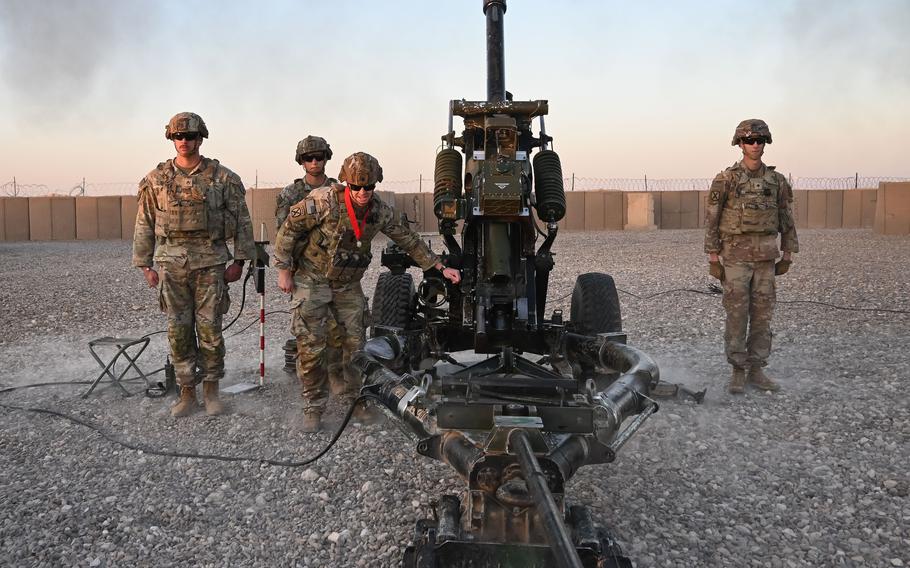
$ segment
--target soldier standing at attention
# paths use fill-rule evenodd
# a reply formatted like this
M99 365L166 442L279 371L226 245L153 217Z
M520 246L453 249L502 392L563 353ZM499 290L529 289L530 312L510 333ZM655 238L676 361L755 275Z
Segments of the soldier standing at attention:
M732 142L742 150L742 160L717 175L710 188L705 219L706 231L704 251L708 254L710 274L723 282L723 303L726 313L724 340L726 359L734 367L727 391L736 394L743 393L746 384L768 391L779 391L779 385L766 376L763 370L771 349L771 320L776 298L775 275L786 274L792 261L791 255L799 250L794 218L791 209L792 189L784 176L762 162L765 145L773 142L767 123L758 119L749 119L741 122L736 128ZM779 248L777 238L778 232L781 236ZM783 257L777 262L780 250Z
M279 193L276 200L276 229L280 229L287 217L291 206L301 201L314 189L335 183L339 180L329 177L325 174L326 162L332 158L333 153L327 141L321 137L309 135L298 143L294 160L304 168L305 174L303 178L296 179ZM342 363L342 331L333 318L328 321L328 330L325 362L328 368L329 380L333 393L341 393L344 383L344 367ZM296 338L292 338L287 341L285 351L296 352Z
M292 295L292 325L298 347L297 373L303 387L304 407L303 431L317 432L328 397L324 359L328 320L333 317L343 331L343 360L345 367L349 366L352 353L361 348L365 340L364 314L367 306L360 282L371 261L371 241L381 231L413 258L424 271L436 267L453 284L461 281L458 270L444 266L417 234L400 222L392 207L380 200L374 193L376 184L382 181L382 169L374 157L359 151L345 159L339 177L343 183L313 190L304 200L291 207L289 215L277 234L274 252L279 289ZM349 405L357 397L360 385L358 378L347 378L341 400ZM357 409L356 419L366 422L370 417L362 406Z
M218 395L218 382L224 375L225 348L222 333L222 319L230 304L227 283L240 279L243 263L256 255L250 216L244 199L245 189L239 177L216 160L203 157L199 149L209 133L201 117L193 113L183 112L174 116L166 126L165 137L174 143L177 156L160 164L139 182L138 209L134 231L132 264L142 270L149 287L158 287L160 308L167 313L170 351L180 389L180 400L170 409L173 417L184 417L196 409L196 385L202 379L205 410L208 415L218 415L224 410ZM234 256L229 252L226 241L233 241ZM158 264L158 272L153 266L153 261Z

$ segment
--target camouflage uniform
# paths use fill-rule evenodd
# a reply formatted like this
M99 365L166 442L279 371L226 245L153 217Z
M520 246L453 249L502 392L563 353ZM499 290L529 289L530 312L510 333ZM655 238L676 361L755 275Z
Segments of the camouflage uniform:
M225 263L233 258L246 261L256 257L250 216L244 199L245 190L239 177L216 160L203 158L192 171L186 172L175 166L173 159L163 162L139 182L138 209L133 240L133 267L148 267L154 262L160 264L159 304L168 317L168 338L178 383L184 387L193 387L201 380L217 383L224 375L224 345L222 333L222 318L230 303L227 285L224 280ZM226 243L233 239L234 257L230 253ZM203 372L197 379L197 365Z
M766 365L771 348L772 333L770 324L776 299L775 262L779 253L776 235L781 234L780 251L798 253L798 243L793 215L791 210L792 190L785 177L770 166L764 166L752 173L739 161L716 176L710 188L706 214L705 253L718 253L723 258L723 304L727 314L724 338L726 358L735 369L760 368Z
M361 348L365 340L366 299L359 283L372 258L370 242L381 231L413 257L419 266L425 270L434 266L439 259L415 232L400 222L392 207L381 201L374 193L359 244L355 238L345 203L345 185L335 184L314 190L302 201L290 209L290 214L278 233L274 252L276 269L289 269L295 264L292 326L298 342L297 374L302 383L306 410L321 412L327 402L326 373L324 362L328 319L333 316L343 329L344 366L348 367L352 353ZM348 375L342 399L349 402L359 393L359 378Z
M328 323L328 333L326 358L330 383L334 392L343 392L345 381L342 348L343 332L333 318ZM334 178L327 178L325 183L319 186L311 185L301 178L284 188L276 198L276 226L279 230L287 217L291 206L301 201L314 189L339 182ZM290 346L296 339L290 339L288 345ZM294 333L292 321L292 334Z

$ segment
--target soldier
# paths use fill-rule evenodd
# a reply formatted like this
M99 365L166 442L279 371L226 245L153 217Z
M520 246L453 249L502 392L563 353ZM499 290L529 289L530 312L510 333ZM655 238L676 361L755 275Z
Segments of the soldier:
M297 373L303 387L304 413L303 431L310 432L318 431L328 394L326 388L326 369L323 362L328 319L333 316L343 329L343 362L348 367L352 353L361 348L365 339L364 315L366 304L360 282L372 259L370 242L381 231L413 258L423 270L435 268L454 284L460 282L460 273L452 268L445 267L418 235L400 221L393 209L374 194L376 184L382 181L382 169L374 157L359 151L345 159L339 177L342 183L314 190L304 200L292 207L277 236L274 254L280 290L292 294L293 326L298 348ZM341 399L349 405L359 393L359 377L347 379ZM356 417L367 422L370 416L359 406ZM299 240L304 245L294 247Z
M798 252L798 243L794 219L791 209L792 189L784 176L762 162L765 145L773 142L767 123L756 118L741 121L735 131L732 144L741 148L743 159L716 176L710 188L705 220L706 230L704 251L708 254L709 273L723 282L723 303L726 313L726 321L724 339L726 356L733 369L728 391L735 394L743 393L746 384L768 391L778 391L779 385L766 376L763 370L770 352L772 335L770 324L776 299L775 275L781 275L787 272L792 262L792 253ZM777 262L779 250L784 254ZM779 248L777 238L779 232L781 236Z
M296 179L278 194L276 201L276 229L280 229L288 215L291 206L301 201L314 189L336 183L337 179L328 177L325 173L326 162L332 158L332 151L327 141L321 137L309 135L298 143L294 160L304 168L305 177ZM326 350L326 360L332 392L336 394L343 392L344 384L344 368L342 362L342 332L333 318L328 321L328 336ZM296 352L296 338L291 338L286 342L285 351Z
M203 157L199 149L209 133L201 117L193 113L183 112L172 117L165 129L166 138L173 141L178 156L160 164L140 181L133 245L132 264L142 270L149 287L158 287L160 308L167 313L170 350L180 388L180 400L170 409L173 417L185 417L196 408L196 385L202 379L205 410L208 415L218 415L224 410L218 396L218 382L224 375L225 348L222 333L222 319L230 304L227 283L240 279L244 262L256 257L250 216L244 199L245 189L239 177L216 160ZM233 239L234 257L225 243ZM153 261L158 264L160 273L153 268Z

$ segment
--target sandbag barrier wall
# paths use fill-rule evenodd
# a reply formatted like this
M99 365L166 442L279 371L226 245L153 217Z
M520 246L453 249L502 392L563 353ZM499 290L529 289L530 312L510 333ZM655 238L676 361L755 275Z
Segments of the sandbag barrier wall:
M0 241L131 239L137 207L136 196L71 197L61 196L39 197L0 197ZM657 192L642 193L601 190L567 192L567 214L559 224L561 231L635 230L663 229L694 229L703 227L707 191ZM798 190L794 192L794 211L798 228L856 229L869 227L882 234L910 234L910 182L882 182L877 190ZM437 232L437 221L433 212L432 193L398 193L379 191L380 198L405 214L418 232L433 233ZM253 221L255 239L260 240L261 228L265 227L265 240L273 242L277 231L274 218L275 200L280 188L248 190L246 199Z

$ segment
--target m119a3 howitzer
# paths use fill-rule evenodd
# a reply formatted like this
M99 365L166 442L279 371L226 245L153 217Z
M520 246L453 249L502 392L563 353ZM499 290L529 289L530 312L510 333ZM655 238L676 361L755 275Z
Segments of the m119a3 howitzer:
M586 507L566 505L564 487L580 466L613 462L617 451L658 407L648 395L660 377L650 357L625 343L617 291L610 275L589 272L576 278L568 321L559 309L544 317L549 276L554 264L551 248L567 208L560 162L544 129L547 100L513 101L505 89L503 23L507 0L482 0L487 29L487 101L450 101L449 127L435 161L434 210L445 247L444 262L463 271L460 285L452 285L432 271L414 288L410 258L392 244L383 251L382 264L391 270L380 275L373 301L374 325L372 337L351 361L364 377L363 394L396 420L415 440L418 454L450 464L468 484L462 496L443 495L435 502L433 519L419 520L413 544L405 552L403 566L631 567L608 530L598 527ZM457 137L452 125L454 115L464 120L463 133ZM534 119L540 120L537 137L531 130Z

